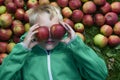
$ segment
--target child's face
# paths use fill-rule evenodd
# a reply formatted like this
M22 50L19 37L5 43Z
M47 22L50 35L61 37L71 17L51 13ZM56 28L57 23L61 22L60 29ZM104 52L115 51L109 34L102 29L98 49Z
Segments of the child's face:
M40 15L38 21L37 19L37 24L38 22L40 26L45 26L49 28L50 31L50 27L54 24L58 24L59 23L58 18L52 18L50 21L50 15L48 13L44 13ZM55 47L59 42L61 40L56 40L51 38L51 35L49 35L49 39L47 41L41 42L40 41L40 46L48 50L50 50L54 48L55 48Z

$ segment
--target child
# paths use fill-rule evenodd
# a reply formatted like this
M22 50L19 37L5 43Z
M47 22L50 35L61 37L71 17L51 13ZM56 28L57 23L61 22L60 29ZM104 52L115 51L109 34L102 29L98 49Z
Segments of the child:
M17 44L16 45L13 49L11 53L5 58L1 66L0 67L0 80L105 80L108 74L106 65L103 59L100 58L91 48L84 44L84 42L76 35L75 34L74 30L67 24L62 21L62 16L59 8L48 5L42 5L44 6L39 6L31 9L28 13L31 26L30 30L26 34L21 37L21 42ZM67 33L66 37L65 37L60 40L51 38L51 34L49 34L50 36L48 40L46 41L44 41L38 42L36 36L35 38L35 34L39 31L35 30L37 29L41 26L47 26L50 30L50 27L54 24L61 24L66 29Z

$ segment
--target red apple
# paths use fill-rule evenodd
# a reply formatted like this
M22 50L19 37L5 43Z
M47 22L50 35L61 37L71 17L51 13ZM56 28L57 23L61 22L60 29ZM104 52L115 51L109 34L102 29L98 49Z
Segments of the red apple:
M81 10L77 9L75 10L74 10L71 16L72 21L75 22L80 22L82 19L84 15L84 14Z
M4 2L4 0L0 0L0 4L1 6Z
M25 22L29 22L29 19L27 11L28 12L28 9L26 12L25 10L24 19Z
M21 36L25 31L25 29L23 25L18 24L14 26L12 30L13 30L14 35L19 36Z
M77 36L78 35L84 42L85 40L85 38L83 34L78 32L75 32Z
M74 28L74 29L76 32L80 32L80 33L84 32L84 25L81 23L75 23Z
M108 42L108 38L105 36L101 34L96 34L93 39L95 45L101 48L105 47L106 45L107 47Z
M106 0L93 0L93 1L96 5L101 6L105 4L106 2Z
M14 47L15 45L15 43L14 42L10 42L9 44L8 42L7 48L7 52L10 53Z
M95 13L96 9L96 6L94 2L92 1L88 1L84 3L82 8L84 13L89 14Z
M40 41L44 41L48 40L49 36L49 31L48 27L44 26L39 27L37 30L38 30L38 34L37 32L36 36L38 40L38 41L42 42Z
M62 10L62 15L67 18L71 17L72 13L72 10L68 7L64 7Z
M108 42L110 46L116 46L120 44L120 37L119 37L116 35L110 35L108 39Z
M92 15L88 14L86 14L85 16L84 14L82 21L85 26L91 26L95 23L94 22Z
M53 39L59 39L63 38L64 34L65 36L66 31L64 27L62 25L58 24L53 24L55 25L52 25L50 29L51 35Z
M12 33L11 29L0 29L0 40L3 41L7 41L11 38L12 34Z
M48 0L39 0L39 5L43 5L48 4L51 2Z
M22 21L15 19L14 19L12 23L11 29L12 28L16 25L23 25Z
M14 0L14 2L17 6L19 8L23 8L25 3L24 0Z
M117 2L112 2L111 5L112 12L114 12L118 14L120 13L120 2L116 1Z
M74 27L74 23L71 19L67 18L65 18L62 20L73 28Z
M114 33L120 36L120 21L119 21L116 23L115 24L113 28Z
M0 42L0 53L8 52L7 51L7 47L8 43L6 42Z
M38 5L38 1L36 0L28 0L27 3L27 7L30 8L34 7Z
M101 25L100 31L103 35L108 36L110 36L112 34L113 30L111 26L109 25L103 25L102 27Z
M70 0L69 2L69 6L72 10L79 9L80 8L82 4L80 0Z
M105 14L106 24L113 26L118 20L118 15L116 13L112 12L107 12L109 13Z
M24 18L25 10L21 8L18 8L15 13L15 18L19 20L23 20Z
M104 14L106 14L106 13L111 11L111 7L110 3L106 2L105 5L104 5L100 7L100 11Z
M7 11L10 13L15 13L17 9L17 7L15 3L11 2L10 1L7 5L6 3Z
M15 35L14 35L12 39L13 39L14 43L16 43L20 42L20 37Z
M61 7L67 7L68 5L68 0L57 0L58 5Z
M103 14L99 13L97 13L96 15L95 13L94 20L94 21L97 26L101 26L105 24L105 18Z
M11 25L13 20L11 14L7 13L3 13L5 14L0 15L0 26L3 28L7 28L11 26L9 25Z

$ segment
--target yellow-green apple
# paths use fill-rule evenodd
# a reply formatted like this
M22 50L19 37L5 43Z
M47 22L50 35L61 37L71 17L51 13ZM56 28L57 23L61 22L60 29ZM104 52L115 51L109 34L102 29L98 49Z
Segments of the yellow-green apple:
M120 37L116 35L110 35L108 38L108 42L110 46L116 46L120 44Z
M107 0L93 0L94 3L98 6L100 6L105 5L106 1Z
M52 25L50 29L51 35L53 39L62 39L66 32L66 29L60 24L55 24L53 25Z
M81 2L85 3L86 2L90 0L81 0Z
M6 12L6 6L5 5L1 5L0 8L0 14L2 14Z
M105 24L104 26L103 24L100 28L100 32L104 35L108 37L109 36L113 33L113 31L112 26Z
M30 8L34 7L38 5L38 1L36 0L28 0L27 3L27 7Z
M70 0L69 2L69 6L72 10L79 9L80 8L82 4L80 0Z
M69 0L57 0L58 5L63 8L63 7L67 7L68 5Z
M0 42L0 53L8 52L7 51L7 47L8 43L6 42Z
M62 20L73 28L74 27L74 23L71 19L67 18L65 18Z
M83 34L79 32L75 32L77 36L78 35L84 42L85 40L85 38Z
M67 18L71 17L72 13L72 10L68 7L64 7L62 10L62 15Z
M13 27L13 31L14 35L19 36L21 36L25 31L25 29L23 25L18 25L20 24L16 25Z
M10 53L14 47L16 43L12 42L10 42L9 44L8 42L7 48L7 52Z
M25 32L28 32L30 28L30 23L26 23L24 24L25 30Z
M76 22L80 22L82 19L84 15L84 14L81 10L77 9L75 10L73 10L73 12L71 16L71 20L76 23Z
M0 32L0 40L3 41L7 41L11 38L12 34L12 30L10 29L2 29L1 27Z
M84 25L89 27L93 25L94 23L94 22L93 18L91 14L85 14L83 17L82 22Z
M36 36L39 42L45 41L48 40L49 36L49 31L48 27L44 26L41 26L37 29L38 33L37 31Z
M114 1L116 2L112 2L111 5L112 12L114 12L118 14L120 13L120 2L118 1Z
M58 6L57 2L53 1L55 2L51 2L50 5L57 7L58 7Z
M4 0L0 0L0 4L1 6L4 2Z
M51 4L50 3L50 1L48 0L39 0L39 5Z
M78 22L80 23L75 23L74 28L74 29L76 32L80 32L80 33L84 32L84 27L83 23Z
M19 20L24 20L24 18L25 10L21 8L18 8L15 13L15 18Z
M12 23L11 29L12 27L12 30L14 26L17 25L23 25L22 21L15 19L14 19Z
M101 34L96 34L93 39L94 44L99 47L102 48L106 46L107 46L108 42L108 38L105 36Z
M92 1L88 1L84 3L82 8L84 13L89 14L95 13L96 9L96 6L94 2Z
M17 9L17 7L15 3L11 2L10 1L7 5L6 3L7 11L7 12L11 13L15 13Z
M118 20L118 15L114 12L109 12L105 14L106 25L107 24L113 26Z
M0 26L3 28L7 28L11 26L9 25L11 25L13 20L11 14L7 13L3 13L5 14L0 15Z
M100 11L104 14L106 14L106 13L111 11L111 7L110 3L106 2L103 6L100 7Z
M94 16L94 21L97 26L101 26L105 24L105 16L104 15L100 13L96 13Z
M114 33L120 36L120 21L119 21L116 23L115 24L113 28Z
M24 0L14 0L14 2L17 6L19 8L23 8L25 3Z

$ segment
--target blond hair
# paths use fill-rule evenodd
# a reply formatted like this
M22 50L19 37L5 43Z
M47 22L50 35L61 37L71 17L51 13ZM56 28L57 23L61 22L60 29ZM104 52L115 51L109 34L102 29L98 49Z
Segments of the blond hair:
M40 5L36 7L32 8L28 10L28 15L30 24L33 25L35 24L36 20L40 14L45 12L49 14L50 14L50 19L51 19L56 16L58 16L59 21L60 20L63 20L63 17L62 16L60 7L58 7L50 5L46 4L48 5L44 5L40 6Z

